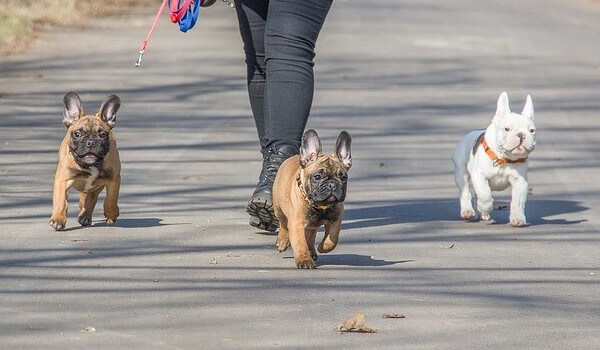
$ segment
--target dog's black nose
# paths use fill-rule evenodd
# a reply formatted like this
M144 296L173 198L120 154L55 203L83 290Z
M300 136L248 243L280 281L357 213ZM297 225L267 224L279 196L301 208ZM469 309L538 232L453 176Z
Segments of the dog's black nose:
M331 183L328 183L327 187L329 188L327 189L334 190L335 190L337 186L336 183L330 182Z
M524 139L526 136L523 132L519 132L517 135L520 139Z
M87 140L86 142L86 146L89 147L90 147L94 146L95 142L94 140Z

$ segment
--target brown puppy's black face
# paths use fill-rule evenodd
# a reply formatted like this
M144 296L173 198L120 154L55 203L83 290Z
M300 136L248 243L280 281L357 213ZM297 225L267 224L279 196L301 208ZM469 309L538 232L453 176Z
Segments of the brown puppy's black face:
M93 166L100 166L110 150L111 129L115 126L116 120L116 113L120 106L120 99L115 95L110 95L105 99L96 115L84 115L83 108L80 98L76 93L71 91L64 96L63 103L64 107L63 116L63 124L67 127L67 131L69 139L69 150L77 163L81 166L87 168Z
M86 116L81 118L75 123L69 127L68 132L70 137L69 144L69 149L75 160L81 167L100 166L110 150L110 129L107 124L102 121L97 117L93 116Z
M305 168L305 180L307 193L311 199L316 204L324 204L326 205L344 202L346 195L348 174L347 170L340 161L331 157L323 157L323 160L319 160Z
M351 137L346 131L342 131L338 137L333 155L329 156L323 156L321 152L321 143L316 131L310 129L304 133L300 149L300 164L304 170L304 182L306 187L306 191L311 201L317 204L329 205L343 202L346 196L347 182L347 175L352 163L351 153L350 149L351 145Z

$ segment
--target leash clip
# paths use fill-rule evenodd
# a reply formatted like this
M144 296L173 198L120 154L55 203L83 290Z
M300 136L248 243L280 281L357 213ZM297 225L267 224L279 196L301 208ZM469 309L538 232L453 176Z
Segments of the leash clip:
M502 162L501 161L500 159L497 159L493 161L493 166L496 167L500 166Z
M145 50L140 50L139 52L139 56L137 62L135 62L135 67L140 67L141 65L142 59L143 53L144 55Z

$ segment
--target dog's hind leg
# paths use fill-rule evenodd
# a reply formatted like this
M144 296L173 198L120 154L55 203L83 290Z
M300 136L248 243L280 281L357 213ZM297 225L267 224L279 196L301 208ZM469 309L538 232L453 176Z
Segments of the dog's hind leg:
M80 194L79 201L79 205L80 211L78 215L78 222L83 226L87 226L91 225L92 221L92 215L100 193L104 188L104 186L102 186L97 189L87 192L88 193L82 192Z
M475 212L472 203L472 198L470 178L467 172L460 173L455 171L455 181L459 191L460 201L460 214L461 218L465 220L469 220L475 217Z

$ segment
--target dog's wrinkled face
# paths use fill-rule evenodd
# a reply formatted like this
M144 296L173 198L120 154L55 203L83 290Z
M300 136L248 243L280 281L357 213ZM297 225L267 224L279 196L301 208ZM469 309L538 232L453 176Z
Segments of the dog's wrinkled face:
M329 156L323 156L321 153L321 144L317 133L312 129L305 132L300 150L300 161L303 168L303 181L305 188L307 194L313 203L327 205L344 202L346 195L348 172L352 164L350 147L351 143L350 135L345 131L339 134L334 154Z
M528 94L526 103L522 113L515 113L510 111L508 96L505 92L500 95L498 102L498 108L493 123L496 129L496 139L498 147L508 155L514 158L522 158L526 157L535 149L536 143L536 129L534 121L534 111L531 97Z
M344 202L346 195L348 172L336 158L321 156L315 163L305 169L305 178L306 190L313 202L320 204L330 204Z
M99 166L102 162L110 150L111 131L115 124L116 120L116 113L120 106L120 99L114 95L108 96L104 101L99 111L96 115L84 115L83 108L79 96L73 92L69 92L64 98L64 107L63 122L67 128L67 136L69 139L69 149L76 162L82 167Z
M67 130L70 136L69 147L70 151L78 164L87 166L100 165L110 149L110 140L109 138L111 131L108 125L95 116L83 116Z

